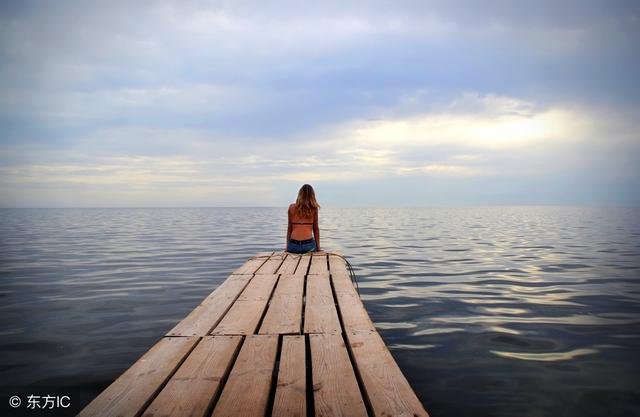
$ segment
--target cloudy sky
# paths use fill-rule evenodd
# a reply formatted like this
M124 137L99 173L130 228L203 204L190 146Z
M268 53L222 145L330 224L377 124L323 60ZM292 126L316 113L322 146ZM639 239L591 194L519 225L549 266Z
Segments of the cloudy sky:
M640 1L399 1L395 2L91 1L0 1L0 205L5 207L286 205L305 181L313 184L324 205L590 204L640 204Z

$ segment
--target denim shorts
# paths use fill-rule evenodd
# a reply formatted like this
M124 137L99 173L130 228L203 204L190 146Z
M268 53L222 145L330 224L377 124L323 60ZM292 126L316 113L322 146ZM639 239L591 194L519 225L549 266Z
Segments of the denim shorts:
M290 239L287 245L287 251L293 253L302 253L311 252L316 250L316 246L315 239L311 238L311 239L303 241L299 241L294 239Z

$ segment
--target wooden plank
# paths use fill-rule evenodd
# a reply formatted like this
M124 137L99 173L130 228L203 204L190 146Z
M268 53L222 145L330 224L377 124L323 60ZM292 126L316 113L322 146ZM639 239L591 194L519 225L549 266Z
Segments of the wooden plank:
M375 331L376 329L367 312L362 301L358 295L343 293L336 293L336 298L342 319L342 323L344 327L344 332L355 331Z
M258 252L255 256L254 254L253 258L264 257L270 257L270 256L275 253L273 251L270 251L266 252Z
M192 335L203 336L209 333L219 322L230 307L247 285L253 275L231 275L206 298L180 322L172 329L167 334L167 336L190 336Z
M312 257L309 255L302 255L304 256L300 256L300 261L296 269L295 273L297 274L306 275L308 271L310 262Z
M311 259L311 263L308 274L326 274L328 270L327 263L327 254L321 254L319 255L313 255Z
M277 351L278 336L272 335L251 335L246 338L218 402L214 407L213 417L234 416L264 416L266 412Z
M374 332L352 332L346 334L354 357L355 364L361 377L366 395L376 416L387 416L428 417L428 414L417 397L396 363L379 334Z
M357 291L351 279L351 277L347 268L346 261L340 257L333 255L329 255L329 267L333 285L336 293L346 293L358 297Z
M206 304L215 300L219 297L228 297L237 298L244 290L253 277L252 275L236 275L232 274L223 282L208 296L203 300L201 304Z
M357 294L350 277L345 260L338 256L333 255L329 255L329 271L331 275L334 286L336 292L342 292L340 291L351 292Z
M290 254L286 254L283 262L277 271L277 273L282 274L291 274L295 273L296 269L301 257L296 255Z
M333 255L329 255L329 265L332 282L345 331L374 331L375 327L368 314L351 280L346 264L345 260L338 256Z
M80 412L77 416L118 416L122 417L137 416L149 404L160 388L174 372L199 339L198 337L164 337L149 350Z
M278 279L278 275L256 275L249 283L245 289L231 307L225 316L214 329L210 334L226 334L228 335L241 334L245 335L254 333L264 312L273 289Z
M282 253L272 255L262 266L256 270L255 274L275 274L278 269L283 262L285 255Z
M259 268L270 258L265 256L266 257L255 257L250 259L244 264L233 272L233 274L237 275L250 274L254 274L258 268Z
M300 333L301 329L304 282L304 275L281 275L271 300L269 304L268 309L259 331L260 334L283 334Z
M178 415L207 416L214 404L213 416L240 415L307 415L306 389L313 389L316 416L364 416L368 412L376 416L428 416L370 319L349 276L346 261L339 256L316 253L302 255L267 252L249 260L210 294L183 320L80 412L80 416L162 416ZM312 387L306 386L306 354L304 336L299 334L304 310L303 330L310 338ZM283 334L277 381L273 377L277 354L278 336ZM264 319L257 335L253 335L263 315ZM303 297L306 282L306 305ZM233 361L239 349L238 360ZM228 374L228 383L222 386ZM204 336L210 332L216 336Z
M367 416L367 411L359 389L352 365L341 334L310 334L313 391L316 416L346 416L350 417Z
M200 342L143 414L144 417L172 416L179 417L183 416L202 417L206 415L211 404L219 395L222 387L221 383L231 370L231 365L242 340L242 336L206 336Z
M318 275L307 275L304 327L304 333L331 333L340 332L341 328L330 284L330 277L326 274Z
M273 288L277 281L279 275L271 274L273 275L262 274L264 275L254 276L246 287L238 297L238 301L244 300L248 301L253 300L268 300L271 296Z
M373 331L375 328L353 283L347 267L346 261L340 256L329 254L329 269L337 303L340 310L345 331Z
M296 417L303 417L307 415L306 406L306 374L305 341L304 336L284 336L281 351L276 390L273 408L271 415L275 417Z

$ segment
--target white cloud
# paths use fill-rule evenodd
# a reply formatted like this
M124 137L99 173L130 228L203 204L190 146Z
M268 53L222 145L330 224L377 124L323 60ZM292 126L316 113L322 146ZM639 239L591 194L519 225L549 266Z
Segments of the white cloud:
M605 174L624 178L638 174L632 159L638 143L638 109L616 114L638 100L630 69L637 67L632 40L637 32L637 14L630 18L625 7L575 3L531 7L435 1L401 3L365 2L277 3L168 1L134 3L116 0L112 2L55 2L0 16L0 71L0 114L4 123L0 147L1 195L37 195L45 188L94 199L99 190L142 201L155 201L163 195L180 195L192 202L209 189L229 198L248 189L268 193L275 183L304 180L343 183L356 179L460 181L482 178L551 178L562 171L579 178L596 166ZM463 93L465 89L503 92L499 94ZM589 105L609 97L610 107Z
M441 177L466 177L486 175L492 173L486 168L478 168L461 165L445 164L428 164L428 165L398 168L397 173L400 175L423 175Z
M536 110L534 104L512 98L491 96L479 97L472 103L467 94L462 101L456 101L449 107L450 111L389 120L358 122L347 128L349 140L362 146L391 150L401 148L453 144L465 149L483 149L496 150L510 148L519 148L549 141L573 141L582 137L589 128L590 122L585 115L573 110L557 107Z
M560 107L545 108L516 98L467 94L455 100L442 112L369 121L355 121L310 133L293 141L282 142L269 138L244 147L206 131L183 129L176 130L128 128L108 129L76 142L73 163L35 161L31 164L11 165L0 168L3 189L28 186L69 187L105 187L110 190L136 190L142 193L177 193L197 200L197 194L206 190L230 190L237 186L240 194L244 188L269 189L276 183L289 181L338 182L368 179L421 177L444 180L510 175L543 176L550 171L571 167L575 160L576 144L590 144L598 140L594 136L618 131L616 138L631 128L627 125L621 126L609 118L600 121L595 113ZM121 149L132 142L139 142L141 152L125 155L114 153L110 149ZM168 155L152 155L154 145L164 149L175 147ZM101 154L81 153L82 149L99 149L101 144L106 147Z

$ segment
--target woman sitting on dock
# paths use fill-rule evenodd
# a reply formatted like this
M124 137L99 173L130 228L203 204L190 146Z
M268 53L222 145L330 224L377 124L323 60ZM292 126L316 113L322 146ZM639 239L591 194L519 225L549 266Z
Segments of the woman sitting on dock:
M300 189L295 203L290 205L288 211L288 224L286 250L293 253L304 253L314 251L320 251L320 238L318 222L318 210L320 206L316 200L314 191L311 185L305 183Z

